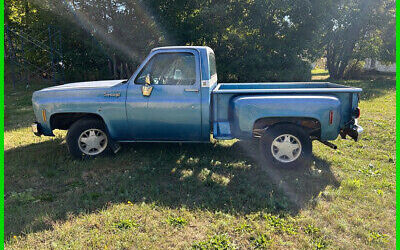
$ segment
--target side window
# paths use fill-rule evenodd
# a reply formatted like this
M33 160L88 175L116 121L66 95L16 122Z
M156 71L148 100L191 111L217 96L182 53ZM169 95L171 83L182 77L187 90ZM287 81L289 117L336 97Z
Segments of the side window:
M149 75L151 84L158 85L191 85L195 84L196 80L196 69L195 58L194 54L190 53L185 53L182 52L178 53L159 53L152 57L139 74L135 80L135 84L145 84L145 80L147 75Z
M216 74L217 72L216 73L216 68L215 55L212 53L210 53L209 56L209 60L210 74L210 78Z

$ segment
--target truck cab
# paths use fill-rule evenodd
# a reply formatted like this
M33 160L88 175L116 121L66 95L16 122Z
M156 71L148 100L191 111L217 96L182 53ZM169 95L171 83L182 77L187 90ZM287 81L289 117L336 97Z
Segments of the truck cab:
M210 108L212 86L216 85L217 79L215 64L215 57L213 51L207 47L163 47L161 48L153 49L129 81L127 89L126 108L128 125L130 133L129 139L138 140L173 141L210 141ZM147 95L143 95L142 89L144 85L148 85L151 92Z

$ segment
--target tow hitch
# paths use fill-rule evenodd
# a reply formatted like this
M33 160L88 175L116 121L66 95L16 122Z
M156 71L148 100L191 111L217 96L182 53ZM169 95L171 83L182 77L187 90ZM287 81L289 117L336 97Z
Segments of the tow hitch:
M340 135L342 139L346 139L346 135L349 135L354 141L358 141L362 132L363 132L363 128L360 126L356 124L355 124L353 128L346 128L340 131Z

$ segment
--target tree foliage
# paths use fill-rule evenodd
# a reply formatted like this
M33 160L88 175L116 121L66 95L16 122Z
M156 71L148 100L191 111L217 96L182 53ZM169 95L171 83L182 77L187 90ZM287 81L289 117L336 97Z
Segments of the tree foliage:
M340 0L328 15L328 22L325 28L325 41L327 57L327 65L331 78L338 79L343 78L346 69L351 59L362 60L368 58L376 59L391 62L395 61L395 0Z
M6 25L14 29L22 31L44 40L46 35L42 32L50 25L57 27L62 33L63 63L68 81L110 78L125 78L130 76L144 57L152 48L163 45L207 45L214 49L216 54L218 71L220 81L297 81L310 79L310 62L321 56L326 48L331 63L341 70L352 57L366 58L373 52L378 57L390 61L393 54L394 44L390 39L379 39L393 35L388 29L372 29L378 24L370 24L371 20L390 7L385 6L375 11L377 4L372 0L365 1L359 0L233 0L229 1L217 0L72 0L6 0ZM30 59L40 64L40 55L33 54ZM381 24L387 20L393 27L394 21L388 16L381 20ZM367 6L361 2L368 2Z
M261 1L209 1L155 0L150 5L162 25L178 44L207 45L214 49L217 57L218 73L223 80L232 81L305 80L310 78L310 70L309 61L314 59L319 51L315 49L315 37L318 33L318 24L323 18L323 12L327 5L319 1L304 1L300 0L290 1L275 0Z

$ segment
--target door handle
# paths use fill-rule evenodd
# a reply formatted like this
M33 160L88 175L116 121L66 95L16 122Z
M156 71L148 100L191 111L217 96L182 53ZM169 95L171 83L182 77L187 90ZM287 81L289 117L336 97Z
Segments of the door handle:
M184 89L185 92L199 92L199 90L197 89Z

